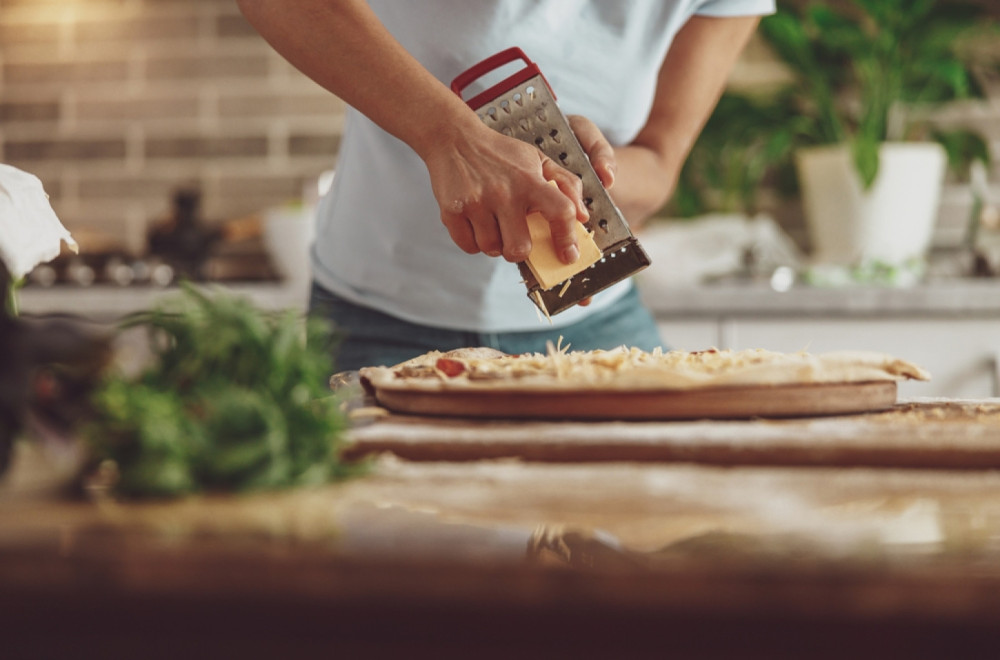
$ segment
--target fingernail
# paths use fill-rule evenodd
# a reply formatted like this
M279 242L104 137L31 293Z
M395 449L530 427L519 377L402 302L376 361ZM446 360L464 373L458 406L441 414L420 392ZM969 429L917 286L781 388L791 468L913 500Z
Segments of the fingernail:
M578 247L573 245L564 250L564 261L567 263L574 263L580 258L580 253Z

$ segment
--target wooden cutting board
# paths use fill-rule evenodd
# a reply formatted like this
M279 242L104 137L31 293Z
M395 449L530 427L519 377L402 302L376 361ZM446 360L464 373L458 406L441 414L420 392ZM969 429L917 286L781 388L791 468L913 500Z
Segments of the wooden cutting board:
M499 419L603 420L656 420L768 418L809 416L865 412L888 409L896 403L897 387L895 380L870 382L718 387L687 390L581 390L572 392L503 388L431 391L389 386L376 387L375 396L379 404L395 412L426 415Z
M463 461L504 458L549 462L636 461L688 462L722 465L868 466L917 468L1000 469L1000 400L941 400L927 399L901 403L881 412L830 417L712 421L563 421L467 419L388 414L350 430L348 454L354 457L388 452L409 460Z

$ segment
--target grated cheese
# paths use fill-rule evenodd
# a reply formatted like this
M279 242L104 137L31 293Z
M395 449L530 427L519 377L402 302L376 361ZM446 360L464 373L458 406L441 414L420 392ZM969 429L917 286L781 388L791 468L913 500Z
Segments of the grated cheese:
M733 350L673 351L665 352L659 347L650 352L623 346L610 350L570 351L560 335L557 343L547 342L546 352L483 358L475 357L455 357L467 367L460 375L448 377L434 367L419 369L412 360L406 375L420 379L429 377L446 381L451 384L476 381L530 381L572 384L630 383L696 385L709 382L770 380L776 378L783 381L814 382L844 377L872 379L908 377L923 380L930 377L919 367L881 354L829 354L817 356L806 353L779 353L761 349ZM431 353L426 356L432 366L438 354Z
M544 314L550 325L552 325L552 320L551 316L548 311L541 294L540 290L536 289L533 293L535 298L537 302L538 307Z

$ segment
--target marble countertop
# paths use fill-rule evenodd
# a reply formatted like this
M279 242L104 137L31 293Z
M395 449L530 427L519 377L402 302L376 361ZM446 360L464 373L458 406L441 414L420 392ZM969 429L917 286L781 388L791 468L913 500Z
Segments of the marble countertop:
M1000 281L985 279L953 279L930 281L906 288L871 286L855 286L830 288L796 285L786 291L775 291L767 281L747 280L730 280L698 286L670 287L658 282L640 279L640 288L643 298L655 314L674 317L773 316L816 316L835 315L880 317L889 316L924 315L1000 316Z
M147 309L159 301L178 292L178 287L135 286L123 287L111 285L98 285L86 287L70 285L60 285L47 288L36 286L27 287L18 293L20 312L27 314L71 313L99 319L111 319ZM248 297L258 307L275 310L291 308L305 310L309 288L303 283L266 282L262 283L247 282L243 283L209 284L230 292Z
M695 286L673 286L639 277L639 286L643 297L655 314L673 317L714 318L736 315L745 316L822 316L835 315L883 317L912 315L971 316L1000 316L1000 281L989 279L946 279L924 282L908 288L865 286L830 288L796 285L786 291L776 291L764 280L735 279ZM95 286L86 288L66 285L49 288L29 287L21 291L19 297L21 310L29 315L64 312L96 317L116 317L147 308L156 301L174 292L176 288ZM225 289L248 297L265 309L305 308L307 290L304 284L260 283L224 284Z

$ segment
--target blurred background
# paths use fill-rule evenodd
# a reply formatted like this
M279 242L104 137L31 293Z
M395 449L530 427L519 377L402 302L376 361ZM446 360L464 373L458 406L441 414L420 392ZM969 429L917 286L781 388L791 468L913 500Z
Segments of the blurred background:
M695 147L672 200L641 236L655 263L639 280L673 348L755 345L783 350L859 347L887 350L897 347L902 327L916 321L925 331L908 357L944 367L957 359L936 351L960 318L980 339L963 367L976 384L943 384L942 393L991 393L999 389L1000 321L1000 210L1000 56L1000 2L824 2L779 2L780 15L768 18L738 64L726 94ZM231 0L0 0L0 160L40 177L60 218L81 245L80 256L66 254L32 273L20 299L26 313L72 312L111 318L143 308L182 277L226 283L267 307L305 307L312 208L335 167L345 105L288 65L250 27ZM952 165L938 176L944 185L927 186L905 171L897 177L911 206L893 214L897 221L864 244L860 235L828 238L820 222L810 220L800 172L801 149L838 147L867 186L878 171L889 172L889 156L878 157L882 140L943 144ZM829 186L837 203L820 201L839 226L850 213L837 200L857 194ZM914 192L928 188L930 201L915 202ZM764 316L759 333L742 331Z
M77 238L85 255L100 252L139 258L149 250L149 236L156 223L177 214L178 194L188 191L199 195L187 211L215 228L229 221L231 240L254 234L253 219L276 208L294 211L296 203L310 204L321 174L334 168L344 105L288 65L251 29L231 0L0 0L0 160L40 176L60 218ZM678 216L738 208L771 213L799 246L808 250L810 238L803 223L800 198L775 193L775 181L762 172L761 179L748 181L755 191L751 198L735 200L724 184L691 184L664 214ZM747 50L732 78L732 93L773 94L794 79L766 40L758 36ZM940 116L981 131L995 156L1000 150L1000 77L983 70L987 102L952 103ZM962 239L972 201L966 182L955 179L942 192L935 231L936 244L954 244ZM739 148L758 138L765 129L743 121L735 132L729 118L744 111L728 104L709 128L706 142ZM219 279L260 279L275 274L258 260L259 271L234 257L215 261L208 274ZM995 2L980 3L995 14L1000 12ZM1000 181L994 167L992 188Z
M204 277L220 280L266 280L283 275L278 265L261 258L267 214L281 214L299 233L298 212L315 198L319 176L335 164L344 105L289 66L249 27L231 0L1 0L0 5L0 160L39 176L58 215L80 244L82 258L94 266L93 282L116 281L111 269L101 269L96 256L119 256L127 265L149 253L152 235L179 216L193 217L216 246L201 265ZM82 269L62 268L58 279L85 285L91 276ZM37 273L30 284L49 284L52 273ZM131 276L136 283L151 276L139 267ZM119 270L123 283L130 276Z

